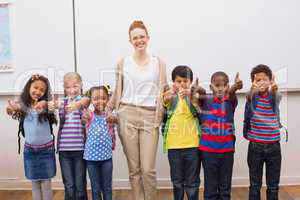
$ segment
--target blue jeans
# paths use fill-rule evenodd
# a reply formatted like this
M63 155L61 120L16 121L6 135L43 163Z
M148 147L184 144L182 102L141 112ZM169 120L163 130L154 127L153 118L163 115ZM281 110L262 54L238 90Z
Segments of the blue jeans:
M264 163L266 166L266 173L267 195L267 200L278 200L279 184L280 180L281 162L282 157L281 156L281 150L280 143L278 142L270 144L263 144L252 142L250 142L248 149L248 161L250 180L249 196L249 200L260 200L261 198L260 192L262 184L263 171Z
M189 200L197 200L199 199L200 171L200 163L199 150L196 148L188 148L186 149L168 149L168 160L169 160L171 180L173 184L173 192L174 200L183 200L185 191Z
M64 199L67 200L87 200L87 192L86 185L87 187L86 174L86 163L84 159L83 161L83 151L60 151L59 154L59 160L61 168L62 177L64 185L65 193Z
M87 161L87 167L91 183L92 191L92 199L95 200L102 200L102 196L103 196L103 200L112 200L112 176L113 164L112 159L108 159L110 160L98 161Z
M232 175L234 159L234 152L220 153L214 153L201 151L201 159L204 171L204 200L231 200L231 189Z

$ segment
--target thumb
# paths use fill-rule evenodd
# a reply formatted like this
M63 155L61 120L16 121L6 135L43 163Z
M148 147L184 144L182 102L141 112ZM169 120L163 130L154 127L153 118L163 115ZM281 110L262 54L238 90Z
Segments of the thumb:
M8 102L8 105L12 107L13 105L13 103L11 99L10 99L6 102Z
M197 77L195 82L195 86L199 86L199 78Z
M275 75L276 74L272 73L272 77L271 82L273 85L275 82Z
M54 94L53 96L53 100L56 102L57 102L59 97L58 94Z
M240 79L239 76L239 72L237 72L235 77L235 81L238 81Z

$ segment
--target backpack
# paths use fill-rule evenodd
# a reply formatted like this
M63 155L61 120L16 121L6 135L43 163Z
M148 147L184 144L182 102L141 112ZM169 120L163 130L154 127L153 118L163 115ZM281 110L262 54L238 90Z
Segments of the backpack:
M179 96L176 96L176 98L171 100L171 103L169 108L164 112L163 120L161 126L161 130L163 138L163 149L165 153L166 151L166 140L169 123L169 120L173 115L176 109L178 101ZM201 132L199 116L199 114L192 104L190 100L188 98L184 98L187 102L191 112L194 117L195 117L199 133L200 134Z

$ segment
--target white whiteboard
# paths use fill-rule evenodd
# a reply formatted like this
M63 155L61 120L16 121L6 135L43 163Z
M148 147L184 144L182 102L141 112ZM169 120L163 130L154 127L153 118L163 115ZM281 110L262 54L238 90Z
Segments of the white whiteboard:
M65 72L74 70L73 43L72 16L72 1L66 0L15 0L9 4L11 41L14 72L10 73L0 73L0 93L2 94L19 92L23 87L28 78L34 73L38 72L47 75L52 83L51 86L56 90L62 91L62 85L61 78Z
M150 52L163 58L168 66L168 79L170 79L170 72L175 65L182 64L187 64L191 66L196 76L207 85L213 72L223 70L229 74L232 81L237 70L245 84L245 89L249 89L251 68L258 64L267 64L274 70L280 87L293 89L300 88L300 81L298 77L300 64L300 11L300 0L248 0L244 1L236 0L225 0L161 1L157 0L149 1L136 0L132 1L108 1L90 0L88 1L76 1L76 13L78 60L78 71L82 74L87 86L104 82L114 85L114 76L107 73L102 80L101 71L113 68L118 59L125 55L131 54L132 50L128 40L128 28L131 22L136 19L142 19L147 26L150 36Z

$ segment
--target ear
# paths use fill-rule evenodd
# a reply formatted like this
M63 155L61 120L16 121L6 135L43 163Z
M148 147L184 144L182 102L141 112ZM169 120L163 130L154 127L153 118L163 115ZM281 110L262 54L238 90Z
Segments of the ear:
M211 83L209 86L211 91L213 91L213 85Z

